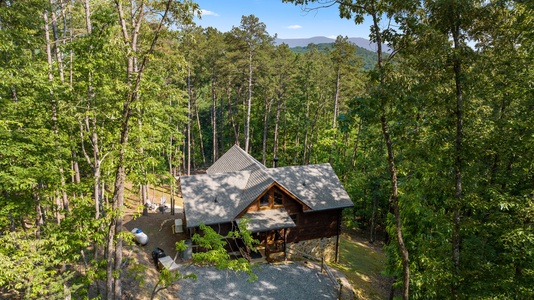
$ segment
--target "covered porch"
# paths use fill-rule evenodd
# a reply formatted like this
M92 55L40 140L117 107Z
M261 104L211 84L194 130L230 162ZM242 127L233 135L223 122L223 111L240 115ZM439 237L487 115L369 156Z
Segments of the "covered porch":
M289 229L295 227L296 225L289 214L283 207L279 209L274 209L262 210L245 214L244 216L248 221L247 228L252 234L254 238L260 241L260 243L257 247L258 252L261 256L255 253L248 253L251 262L271 261L277 259L286 259L286 252L287 236L289 232ZM238 219L235 221L239 224L243 219Z

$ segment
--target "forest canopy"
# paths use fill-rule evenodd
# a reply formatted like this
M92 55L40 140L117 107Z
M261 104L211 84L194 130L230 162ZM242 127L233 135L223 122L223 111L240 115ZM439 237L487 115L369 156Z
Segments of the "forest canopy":
M276 47L266 25L253 15L244 16L228 33L195 25L193 19L202 9L192 1L98 1L29 0L25 1L0 1L0 207L0 297L36 299L72 295L85 298L95 286L103 299L121 298L122 248L125 233L121 232L126 183L131 184L141 200L147 199L147 185L167 184L176 189L175 177L205 168L236 143L269 168L277 157L279 166L331 163L356 206L344 212L344 226L362 230L372 242L385 235L388 260L384 271L397 279L393 287L405 298L534 299L534 5L527 1L383 1L377 0L287 1L310 8L329 2L339 8L340 16L361 23L365 17L376 18L370 39L393 49L386 56L379 47L371 60L340 35L332 45L309 45L305 51L294 51L284 44Z

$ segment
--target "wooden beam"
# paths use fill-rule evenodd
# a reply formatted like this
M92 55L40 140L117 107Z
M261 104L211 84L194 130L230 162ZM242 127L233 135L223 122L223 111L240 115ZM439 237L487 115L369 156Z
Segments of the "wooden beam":
M283 231L284 231L283 235L284 239L283 243L284 253L284 261L287 261L286 245L287 241L287 231L284 227Z
M338 214L337 225L337 232L336 241L335 258L335 262L338 263L339 261L339 238L341 229L342 211L343 210L339 210Z

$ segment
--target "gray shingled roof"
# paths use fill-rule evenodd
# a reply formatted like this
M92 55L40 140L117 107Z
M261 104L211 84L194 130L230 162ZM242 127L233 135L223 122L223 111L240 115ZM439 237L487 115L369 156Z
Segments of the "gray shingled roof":
M212 165L206 171L207 174L211 174L231 172L240 171L254 171L262 169L266 169L266 167L247 153L237 145L235 145L231 148Z
M235 172L215 174L211 175L207 174L180 177L180 181L184 200L184 209L186 214L187 228L198 227L202 221L206 225L229 222L232 221L239 212L237 205L239 202L242 191L245 187L250 175L249 171Z
M250 203L265 191L274 181L266 172L267 168L262 164L251 156L238 146L234 145L205 172L208 174L214 174L239 171L250 171L251 173L246 184L246 185L236 203L238 210L237 214L244 210Z
M275 168L267 168L236 145L235 145L218 160L207 170L207 174L180 177L184 207L188 228L197 227L201 222L207 225L233 221L239 213L243 211L269 187L275 182L284 188L314 211L351 207L353 203L337 177L330 164L324 164Z
M279 184L314 211L339 208L352 207L353 203L348 194L344 189L330 164L321 164L301 166L293 166L268 169L266 172Z
M243 216L249 219L248 220L247 229L253 233L271 230L275 230L294 227L296 226L284 207L280 209L276 209L264 210L248 213ZM238 225L241 220L242 219L238 219Z

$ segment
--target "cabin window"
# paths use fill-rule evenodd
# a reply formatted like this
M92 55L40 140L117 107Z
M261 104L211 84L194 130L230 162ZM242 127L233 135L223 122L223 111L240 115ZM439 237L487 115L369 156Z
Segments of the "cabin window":
M279 205L283 205L283 196L280 192L276 191L274 191L274 204L275 206Z
M269 206L269 193L267 193L261 197L260 202L260 207Z
M258 209L265 209L282 208L284 205L284 198L286 197L280 189L276 187L274 187L265 192L265 194L260 197Z

